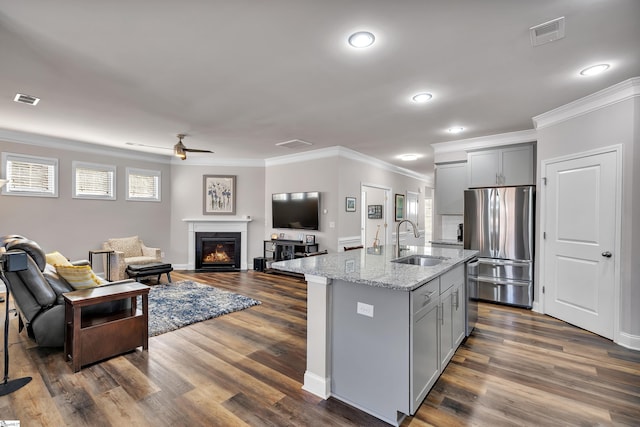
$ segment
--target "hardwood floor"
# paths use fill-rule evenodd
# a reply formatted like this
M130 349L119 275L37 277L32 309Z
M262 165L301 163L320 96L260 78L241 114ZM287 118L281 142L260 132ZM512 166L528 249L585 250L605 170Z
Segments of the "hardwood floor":
M334 399L323 400L302 390L306 348L306 284L300 279L254 272L238 273L186 273L174 271L173 281L191 279L259 299L262 305L189 326L176 331L151 338L148 352L138 350L83 369L75 374L64 360L60 349L37 348L24 334L17 334L17 319L12 315L10 329L10 378L33 376L31 383L14 393L0 398L0 420L21 420L23 426L225 426L230 425L277 426L382 426L387 424ZM478 326L461 347L414 417L406 418L402 426L472 426L640 425L640 353L625 349L607 340L549 317L524 310L480 303Z

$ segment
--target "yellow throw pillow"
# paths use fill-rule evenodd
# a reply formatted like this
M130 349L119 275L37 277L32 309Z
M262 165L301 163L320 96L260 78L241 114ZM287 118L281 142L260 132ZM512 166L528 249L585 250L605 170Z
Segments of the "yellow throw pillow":
M45 255L47 264L53 265L54 266L61 265L66 266L70 266L72 265L68 260L67 258L63 256L60 252L56 251Z
M69 265L71 266L56 265L57 273L61 276L76 290L97 287L101 285L100 279L95 275L90 266L86 265L78 266Z

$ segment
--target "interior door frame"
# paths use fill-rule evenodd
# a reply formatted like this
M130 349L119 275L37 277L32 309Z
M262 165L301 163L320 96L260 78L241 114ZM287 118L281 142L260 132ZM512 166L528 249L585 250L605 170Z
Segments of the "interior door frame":
M362 214L361 227L361 240L363 245L367 246L366 237L366 224L367 202L363 194L365 190L365 187L374 188L383 190L385 195L383 209L383 216L385 225L384 229L384 241L387 245L389 242L389 221L390 215L394 215L390 207L391 193L392 188L377 184L361 182L360 190L361 196L361 210Z
M613 319L614 325L613 338L614 342L620 342L621 289L620 288L621 254L622 193L623 175L622 171L623 151L623 146L619 144L582 152L574 153L541 161L541 171L542 179L540 205L540 220L541 230L538 234L540 242L540 262L538 287L543 286L546 282L546 271L545 264L546 254L546 241L543 236L547 225L546 209L549 202L547 198L547 189L544 183L548 165L611 152L616 152L615 216L614 235L614 243L613 247L615 256L614 261L614 298ZM535 311L546 314L544 303L545 299L543 293L538 291L539 300Z

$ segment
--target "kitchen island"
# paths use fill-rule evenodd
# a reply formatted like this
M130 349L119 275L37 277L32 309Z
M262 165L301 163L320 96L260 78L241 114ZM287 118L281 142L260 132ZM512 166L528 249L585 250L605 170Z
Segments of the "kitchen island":
M471 250L411 246L403 250L399 259L391 245L277 262L271 265L272 269L304 274L308 284L307 301L307 369L304 376L304 389L326 399L332 396L394 425L399 425L406 415L414 414L465 336L466 293L465 288L465 264L477 254ZM434 264L430 265L415 265L410 263Z

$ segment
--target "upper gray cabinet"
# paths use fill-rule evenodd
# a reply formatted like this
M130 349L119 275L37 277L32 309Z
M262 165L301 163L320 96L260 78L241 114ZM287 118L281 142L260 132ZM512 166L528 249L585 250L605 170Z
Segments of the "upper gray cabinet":
M438 215L463 215L463 207L464 191L467 187L467 171L465 161L458 163L442 164L436 165L435 176L436 174L435 191L435 208Z
M515 146L469 152L467 155L467 180L469 188L477 187L498 186L529 185L535 185L534 168L535 161L534 154L534 144L523 144Z

